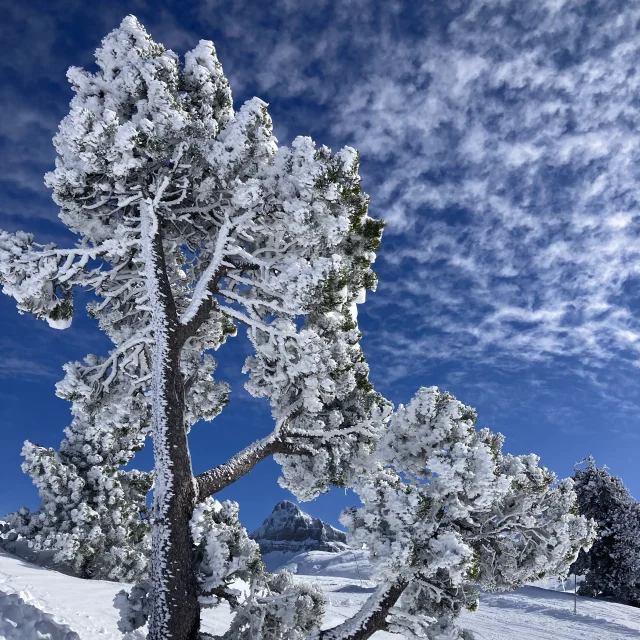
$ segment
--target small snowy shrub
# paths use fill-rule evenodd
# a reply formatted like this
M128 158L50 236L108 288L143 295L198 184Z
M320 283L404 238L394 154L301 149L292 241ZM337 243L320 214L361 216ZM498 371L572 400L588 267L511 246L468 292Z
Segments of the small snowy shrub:
M234 602L240 594L230 586L236 580L249 581L252 577L263 573L264 568L257 543L250 539L245 528L238 521L238 504L230 501L221 502L209 497L195 509L191 524L194 551L199 590L199 601L202 606L214 606L222 599Z
M224 640L302 640L318 629L322 621L325 601L321 590L316 586L303 583L296 583L289 572L282 571L277 574L266 574L252 581L248 596L241 605L235 608L236 614L230 628L224 636Z
M148 582L142 582L132 587L130 591L122 590L115 595L114 602L115 608L119 611L120 617L118 623L118 628L124 633L130 632L142 627L146 624L150 613L149 590L149 586Z

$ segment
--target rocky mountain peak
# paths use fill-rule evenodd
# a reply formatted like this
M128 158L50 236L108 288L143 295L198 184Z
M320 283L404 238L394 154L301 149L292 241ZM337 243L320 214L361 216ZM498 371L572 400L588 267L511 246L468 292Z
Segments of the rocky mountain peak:
M297 553L310 550L333 551L337 552L348 548L345 533L327 523L304 512L295 504L286 500L278 503L274 508L270 516L264 521L263 525L254 531L250 536L259 544L263 554L274 551L293 552Z

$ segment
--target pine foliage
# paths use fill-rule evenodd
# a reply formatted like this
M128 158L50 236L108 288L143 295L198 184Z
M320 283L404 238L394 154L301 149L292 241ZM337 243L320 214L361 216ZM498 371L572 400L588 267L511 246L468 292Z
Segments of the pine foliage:
M389 619L390 628L409 638L465 638L464 631L456 629L455 620L463 608L476 608L479 587L486 590L508 590L545 575L565 575L580 549L591 541L594 528L576 512L576 499L571 480L558 481L553 474L540 465L536 455L516 456L502 453L503 435L475 429L476 412L450 395L433 387L420 389L409 405L399 407L380 443L373 473L355 485L364 506L343 513L342 521L354 546L368 548L379 583L407 585Z
M597 522L598 534L591 549L581 551L572 571L586 577L580 585L579 593L584 596L608 598L631 605L640 606L640 504L634 500L629 491L620 478L611 474L606 467L598 468L593 458L589 456L586 460L586 466L576 468L574 479L580 513Z

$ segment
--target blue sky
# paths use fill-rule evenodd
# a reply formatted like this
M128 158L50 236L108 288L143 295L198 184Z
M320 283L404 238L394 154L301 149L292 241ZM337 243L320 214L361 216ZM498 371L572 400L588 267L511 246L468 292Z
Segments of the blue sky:
M182 55L202 38L214 40L238 105L255 94L269 103L277 137L285 144L303 134L337 149L347 143L360 149L364 188L372 197L371 214L389 220L378 262L379 288L360 309L359 318L375 387L395 403L407 402L420 386L438 385L479 410L479 424L505 433L510 453L539 453L544 464L562 476L571 474L574 463L589 454L610 467L639 497L640 401L640 132L640 1L541 0L537 2L464 0L399 2L366 0L149 2L113 0L94 6L82 1L2 3L0 80L0 228L30 230L43 240L70 243L41 177L55 161L51 138L72 97L64 74L70 65L92 68L92 54L102 37L133 12L156 39ZM56 447L70 418L68 405L54 396L54 382L62 377L62 364L90 352L104 354L110 346L80 307L71 329L62 333L17 312L10 298L0 298L0 513L37 504L37 494L20 469L20 447L24 439ZM245 392L239 368L250 347L241 336L218 353L218 377L232 383L232 403L216 421L193 428L191 442L196 473L218 463L272 428L268 407ZM278 466L269 460L223 494L240 502L242 519L250 529L261 523L277 500L290 497L277 486ZM304 508L336 524L339 510L356 499L335 491ZM135 462L150 465L146 451Z

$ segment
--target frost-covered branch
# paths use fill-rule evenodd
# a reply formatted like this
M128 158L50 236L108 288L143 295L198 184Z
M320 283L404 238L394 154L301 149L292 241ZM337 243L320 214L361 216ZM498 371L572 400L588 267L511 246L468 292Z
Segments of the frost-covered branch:
M32 235L21 232L10 234L0 230L0 281L4 293L14 298L20 311L32 313L37 317L44 319L57 328L68 326L72 313L72 287L97 288L103 277L99 266L87 271L90 261L96 261L113 250L112 244L108 242L106 247L81 246L70 250L57 249L53 246L41 247L34 242Z
M224 463L208 471L198 475L195 479L198 488L197 492L198 500L203 500L227 487L249 472L261 461L274 454L287 454L291 455L305 450L303 446L298 448L293 444L285 441L281 435L274 433L253 443Z
M196 315L207 297L211 295L211 290L214 285L214 280L223 261L226 247L232 227L230 219L227 216L217 234L216 243L212 255L206 268L196 284L191 300L187 308L182 314L179 321L183 325L188 325Z
M407 586L407 581L402 579L391 583L384 583L378 586L375 592L371 594L357 613L336 627L321 631L309 637L309 640L358 640L366 640L378 631L387 631L389 626L387 618L391 610L396 604Z

